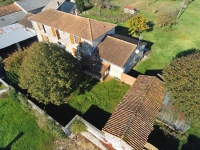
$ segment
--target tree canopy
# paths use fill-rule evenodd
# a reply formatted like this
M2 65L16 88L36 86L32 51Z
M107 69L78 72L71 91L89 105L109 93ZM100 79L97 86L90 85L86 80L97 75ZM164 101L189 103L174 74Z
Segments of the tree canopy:
M70 95L73 90L77 88L79 82L79 78L81 74L81 65L79 61L75 58L68 52L54 44L50 44L39 42L41 43L35 43L27 49L27 53L23 60L22 64L19 70L19 86L23 89L27 89L31 96L40 102L46 104L51 103L55 104L59 104L67 102Z
M75 0L75 2L79 11L82 12L84 9L84 0Z
M127 20L126 25L128 27L129 33L130 35L134 36L138 35L142 32L149 29L149 26L147 21L143 15L137 14L135 15L129 19Z
M160 26L161 27L167 26L171 27L172 25L176 24L177 15L178 15L177 11L165 11L160 13L159 13L157 17L157 22Z
M5 67L4 65L4 67L7 72L8 77L16 83L14 84L18 84L19 72L22 62L26 54L26 51L16 51L10 55L9 56L9 57L4 60Z
M175 58L175 59L171 61L170 65L163 70L163 75L165 83L166 86L170 93L170 96L173 102L174 106L186 115L186 116L191 117L195 117L195 118L200 116L200 108L199 110L200 104L200 55L200 51L197 51L193 53L179 58Z

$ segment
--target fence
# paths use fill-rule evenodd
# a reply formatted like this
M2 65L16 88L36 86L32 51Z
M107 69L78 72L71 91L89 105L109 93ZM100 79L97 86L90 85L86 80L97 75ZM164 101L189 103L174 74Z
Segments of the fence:
M157 117L158 120L174 128L175 129L180 131L184 133L185 132L190 128L190 121L183 115L184 114L180 112L175 109L172 104L169 100L168 94L167 96L166 94L165 99L163 103L159 113Z
M64 128L64 132L68 135L69 135L71 134L70 129L71 125L73 122L74 121L77 119L81 120L86 126L86 130L92 134L96 137L101 140L104 138L104 133L102 132L98 129L82 118L80 116L76 115Z
M121 73L121 81L125 83L130 85L131 87L133 84L136 80L137 79L133 77L123 73Z

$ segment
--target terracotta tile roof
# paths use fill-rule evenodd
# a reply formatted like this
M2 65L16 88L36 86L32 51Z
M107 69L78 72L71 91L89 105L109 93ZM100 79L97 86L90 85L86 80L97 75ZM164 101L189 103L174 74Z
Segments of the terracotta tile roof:
M28 13L25 17L21 19L18 23L22 24L22 25L31 29L33 29L33 28L32 24L30 20L28 20L29 17L34 15L35 14Z
M116 27L116 25L114 24L104 22L91 19L78 16L55 10L49 9L47 10L42 12L34 16L30 17L30 21L31 20L50 26L69 33L80 37L86 39L90 41L92 41L96 39L107 32Z
M10 5L1 6L0 9L0 16L4 16L15 12L21 11L21 9L14 4L8 4Z
M136 150L142 150L147 141L148 137L150 133L153 129L153 125L157 115L161 106L161 104L165 94L165 88L163 87L163 83L158 79L155 77L150 76L140 75L135 82L128 92L126 94L102 130L107 132L120 138L121 138Z
M135 9L131 6L125 6L123 7L131 10L133 10Z
M101 57L103 59L116 65L120 67L123 67L127 61L128 59L135 50L137 46L137 45L125 41L111 36L107 36L98 46L96 50L94 55L97 56Z
M90 71L97 73L101 74L100 75L104 74L104 72L108 69L110 65L104 62L103 62L98 58L92 56L86 55L82 58L82 62L81 60L83 66L88 67L89 70L90 68Z

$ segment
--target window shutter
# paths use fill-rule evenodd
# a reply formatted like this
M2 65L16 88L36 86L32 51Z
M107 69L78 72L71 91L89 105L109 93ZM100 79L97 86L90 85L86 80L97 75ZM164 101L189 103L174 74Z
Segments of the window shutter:
M38 23L37 22L38 30L41 30L40 24Z
M76 50L77 49L73 48L72 47L73 55L76 56Z
M41 34L42 41L44 41L44 36Z
M55 28L51 28L52 33L54 37L56 37L56 33L54 29Z
M42 27L45 33L46 33L46 31L44 25L42 23Z
M81 39L82 38L78 37L78 44L81 44Z
M60 36L59 32L60 31L56 30L56 33L58 40L61 39Z
M47 36L45 37L47 42L50 43L49 40L49 38Z
M72 44L74 44L74 40L73 35L70 34L70 40Z

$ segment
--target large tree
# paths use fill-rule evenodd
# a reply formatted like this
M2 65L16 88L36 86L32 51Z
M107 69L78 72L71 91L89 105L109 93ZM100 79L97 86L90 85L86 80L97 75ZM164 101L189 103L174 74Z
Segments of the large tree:
M16 51L10 55L9 56L9 57L4 60L5 67L4 65L4 67L7 73L7 76L16 84L18 84L19 72L19 70L21 66L23 60L26 54L26 51Z
M142 32L149 29L149 26L147 21L143 15L137 14L135 15L129 19L127 20L126 25L128 27L129 33L130 35L134 36L138 35Z
M171 61L170 65L163 70L163 73L165 84L170 93L171 98L176 108L180 110L182 112L187 116L192 117L200 117L200 88L200 51L197 51L193 53L179 58L175 58L175 59Z
M48 103L59 104L67 102L72 91L77 88L79 82L79 78L81 74L81 66L80 62L69 53L63 49L54 44L49 44L39 42L41 43L34 43L31 47L27 49L27 54L22 63L19 73L19 86L24 89L27 89L31 96L40 102L46 104Z

